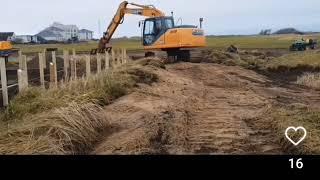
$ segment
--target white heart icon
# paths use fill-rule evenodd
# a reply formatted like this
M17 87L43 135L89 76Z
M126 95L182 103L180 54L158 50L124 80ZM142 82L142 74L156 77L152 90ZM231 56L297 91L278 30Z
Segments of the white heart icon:
M293 144L296 146L297 146L306 138L307 134L307 132L305 128L303 127L296 127L298 128L294 127L288 127L285 132L285 135L288 140ZM303 137L297 142L293 141L288 135L288 132L292 130L294 130L296 132L300 130L302 130L304 133Z

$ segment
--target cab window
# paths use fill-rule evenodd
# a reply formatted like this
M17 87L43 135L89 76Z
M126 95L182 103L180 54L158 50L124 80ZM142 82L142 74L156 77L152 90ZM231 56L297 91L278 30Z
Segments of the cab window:
M143 38L143 45L151 45L155 40L155 21L153 20L147 20L149 21L145 21L144 25Z
M172 19L167 19L165 20L166 28L169 29L170 29L174 27L174 24Z
M144 34L146 35L150 35L154 34L154 21L146 21L145 23L145 27Z

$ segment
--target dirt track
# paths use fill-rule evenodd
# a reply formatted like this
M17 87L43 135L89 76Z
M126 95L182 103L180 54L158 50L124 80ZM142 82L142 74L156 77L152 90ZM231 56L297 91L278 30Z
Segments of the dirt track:
M201 64L180 63L167 66L167 70L161 69L155 70L161 80L151 86L143 85L136 91L122 98L105 108L107 114L113 127L112 132L106 134L104 139L100 142L92 153L97 154L283 154L282 150L275 139L272 131L267 129L258 119L264 116L266 111L274 103L283 100L283 103L304 103L319 102L319 97L315 96L310 92L303 91L296 87L281 87L270 81L265 77L254 72L237 67L231 67L214 64Z

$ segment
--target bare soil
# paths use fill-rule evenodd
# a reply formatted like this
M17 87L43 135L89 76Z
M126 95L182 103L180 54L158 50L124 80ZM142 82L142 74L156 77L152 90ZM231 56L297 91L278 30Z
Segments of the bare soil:
M206 64L178 63L169 65L165 69L154 69L155 73L159 76L160 81L151 85L140 85L135 92L121 98L114 103L104 108L113 128L96 146L91 154L281 154L285 153L276 140L273 130L268 127L267 111L274 105L302 103L307 106L319 106L320 95L316 92L289 83L285 84L275 81L255 72L236 66L227 66L215 64Z

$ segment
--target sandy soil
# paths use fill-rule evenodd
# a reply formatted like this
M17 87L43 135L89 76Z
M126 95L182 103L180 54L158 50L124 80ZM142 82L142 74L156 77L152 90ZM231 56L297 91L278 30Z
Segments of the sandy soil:
M273 132L265 127L263 122L258 120L266 116L266 111L275 103L297 103L318 105L314 102L320 102L320 97L313 92L304 90L292 85L283 85L275 83L265 77L254 72L238 67L231 67L214 64L177 63L177 64L168 65L166 70L162 69L155 70L161 80L151 86L142 85L134 92L121 98L105 108L107 114L113 127L112 132L108 132L100 143L96 147L92 154L280 154L284 153L274 138Z

